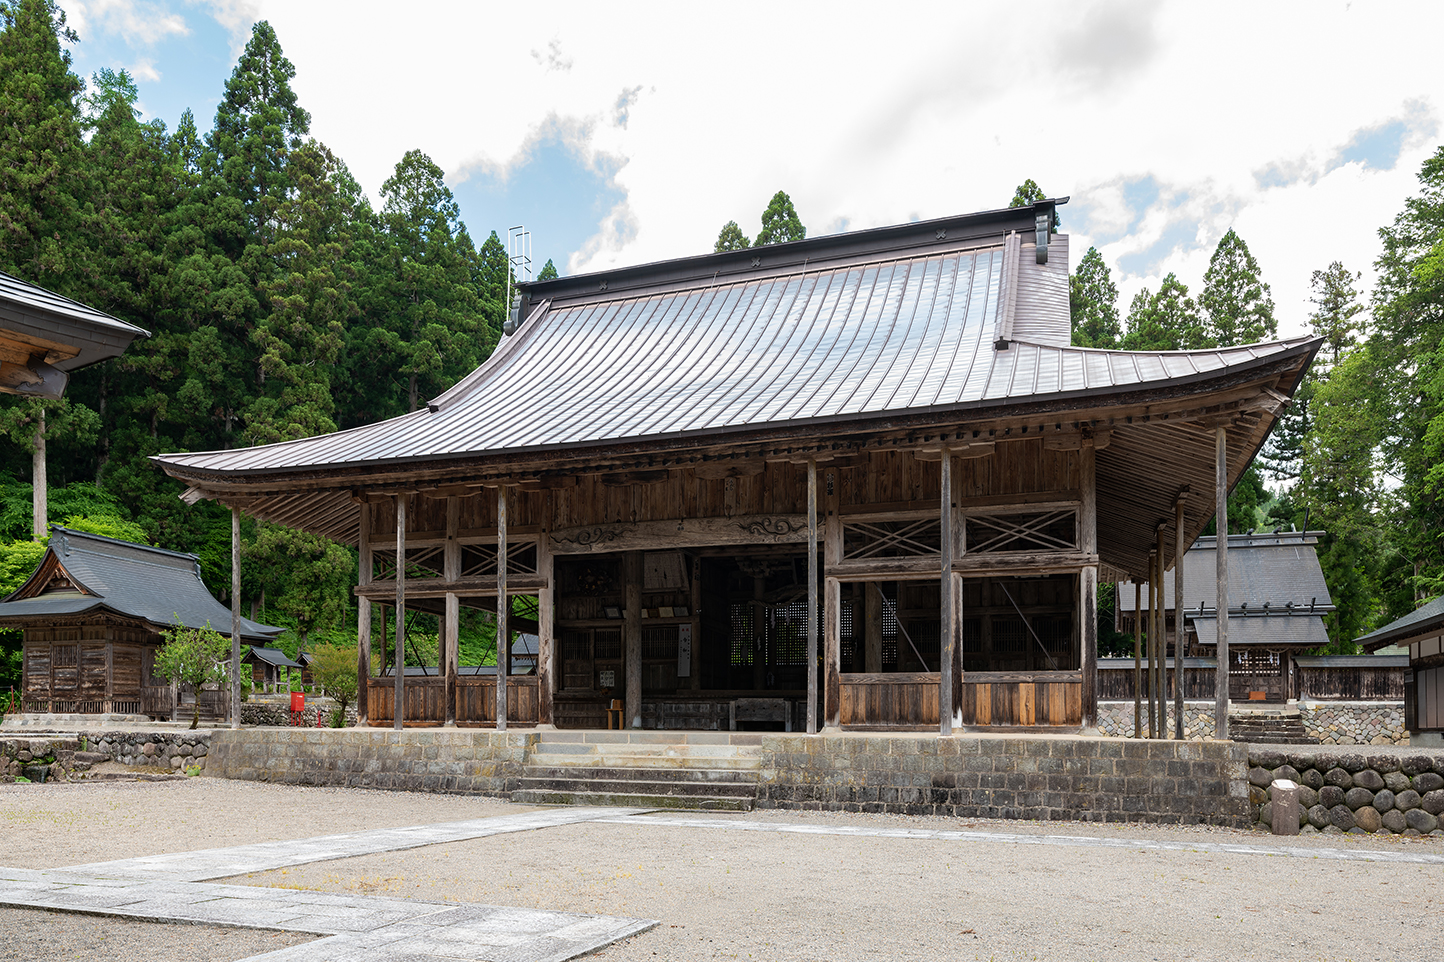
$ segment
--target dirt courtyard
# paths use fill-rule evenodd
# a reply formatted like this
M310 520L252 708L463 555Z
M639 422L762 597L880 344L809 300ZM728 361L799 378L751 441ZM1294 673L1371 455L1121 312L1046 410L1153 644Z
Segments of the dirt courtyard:
M659 926L590 955L599 960L1152 959L1366 960L1433 957L1438 950L1437 918L1444 907L1444 841L1434 838L1317 835L1288 839L1236 830L909 818L893 816L758 812L745 814L659 813L586 822L258 872L226 880L247 885L658 919ZM516 814L530 809L491 799L286 786L199 778L180 782L0 786L0 826L6 839L2 865L43 869L146 855ZM0 908L0 958L146 960L238 959L276 950L308 937L230 930L207 940L195 926L136 922Z

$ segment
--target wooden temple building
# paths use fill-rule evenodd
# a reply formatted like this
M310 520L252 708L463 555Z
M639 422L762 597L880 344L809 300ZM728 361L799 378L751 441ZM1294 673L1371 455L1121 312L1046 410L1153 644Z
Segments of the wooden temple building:
M51 525L48 547L34 573L20 588L0 602L0 627L23 629L22 712L36 714L143 715L168 720L185 699L201 699L202 715L216 718L224 714L222 692L178 690L153 672L155 654L164 641L161 632L179 626L194 628L211 627L224 634L231 631L231 612L213 598L201 579L199 557ZM242 638L261 645L270 642L282 629L242 619L237 627Z
M1371 653L1390 646L1407 648L1409 661L1404 681L1405 727L1409 730L1411 746L1444 747L1444 598L1435 598L1408 614L1355 640L1359 645Z
M442 676L382 675L368 642L360 645L361 715L371 724L604 726L615 701L628 727L713 728L752 722L807 730L1092 725L1096 711L1097 582L1143 578L1172 564L1201 531L1261 445L1319 347L1312 338L1188 353L1126 353L1070 347L1068 237L1049 232L1058 199L1032 205L525 284L502 343L481 367L421 409L393 420L310 439L237 450L157 456L164 471L188 484L187 499L213 498L239 512L330 537L360 549L359 598L394 610L436 611L442 623ZM461 675L455 641L460 605L488 608L511 620L513 596L527 597L539 646L534 674ZM373 604L360 605L359 637L373 639Z

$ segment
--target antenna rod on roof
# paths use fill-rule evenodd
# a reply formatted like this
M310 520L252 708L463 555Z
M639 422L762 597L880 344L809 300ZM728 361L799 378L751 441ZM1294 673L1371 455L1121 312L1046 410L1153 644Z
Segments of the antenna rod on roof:
M503 334L512 335L520 325L522 309L522 294L512 294L513 278L525 283L532 280L532 256L531 233L522 224L510 228L508 232L508 260L506 306L509 315L503 325Z

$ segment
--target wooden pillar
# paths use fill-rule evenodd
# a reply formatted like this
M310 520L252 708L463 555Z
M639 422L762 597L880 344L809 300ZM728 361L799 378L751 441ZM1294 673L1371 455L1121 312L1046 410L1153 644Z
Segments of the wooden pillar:
M1133 625L1134 657L1133 685L1134 695L1134 737L1141 737L1142 729L1142 667L1141 662L1142 652L1141 648L1142 628L1142 585L1135 577L1134 583L1135 591L1135 601Z
M459 662L459 596L451 591L445 595L443 621L439 635L444 688L444 727L456 727L456 714L457 677ZM446 540L443 550L443 577L448 582L459 581L461 569L461 552L458 538L460 506L460 498L448 497L446 501Z
M880 673L882 669L883 617L882 597L876 585L871 582L861 582L860 586L862 591L864 619L864 670L869 673Z
M509 639L509 615L510 603L507 589L508 545L507 541L508 513L507 485L497 485L497 597L496 620L496 684L495 688L496 730L501 733L507 729L507 680L510 664Z
M753 578L753 600L750 605L752 620L751 654L753 665L753 688L760 691L767 687L766 678L770 660L766 642L767 631L765 598L766 594L766 577L756 574Z
M1156 611L1156 599L1158 582L1156 553L1150 551L1148 562L1149 575L1148 608L1146 643L1148 655L1147 680L1148 726L1149 738L1157 738L1158 726L1155 692L1156 680L1156 631L1155 627Z
M1095 563L1083 566L1079 579L1079 605L1082 682L1082 725L1085 730L1096 730L1098 708L1097 669L1098 626L1097 603L1098 567ZM1086 438L1080 448L1080 545L1085 556L1098 555L1097 515L1096 452L1092 438Z
M642 724L641 606L642 570L642 552L632 551L625 553L623 561L625 589L624 630L625 708L630 728L640 729Z
M1216 506L1216 585L1215 606L1217 622L1215 697L1215 738L1226 741L1229 737L1228 722L1229 700L1229 655L1227 635L1229 609L1227 556L1228 532L1227 427L1219 424L1216 428L1216 461L1215 484Z
M539 726L554 727L555 659L555 633L554 560L550 548L549 523L543 525L537 544L537 569L540 576L545 579L545 585L538 590L538 628L537 679L539 704Z
M1165 552L1165 525L1161 522L1156 529L1156 549L1158 560L1158 601L1156 618L1158 634L1158 672L1157 676L1159 731L1158 737L1163 738L1168 737L1167 706L1168 708L1166 663L1167 655L1166 622L1166 598L1165 585L1167 562L1167 556Z
M839 508L838 476L836 467L824 472L825 480L823 498L825 517L823 524L823 596L824 619L823 627L824 657L824 726L832 728L840 727L841 621L841 584L837 578L828 576L842 560L843 532Z
M818 709L817 698L818 676L818 570L817 467L815 459L809 459L807 464L808 570L807 698L806 721L808 734L816 734L818 730Z
M693 639L692 655L688 687L696 692L701 689L701 650L702 634L700 613L702 609L702 565L700 556L692 559L690 594L690 616Z
M404 726L405 596L405 566L407 511L409 495L402 493L395 497L396 511L396 595L394 625L394 685L393 728L399 732Z
M38 412L37 427L33 437L32 466L32 518L33 540L42 542L48 535L48 488L46 442L46 423L45 412L42 407Z
M940 651L938 704L939 708L939 735L952 735L953 723L953 683L954 661L956 657L956 615L952 567L954 542L953 523L953 509L952 454L945 445L940 452Z
M1175 612L1174 673L1175 739L1184 740L1184 650L1185 646L1184 615L1184 585L1183 564L1185 551L1184 538L1184 501L1181 495L1175 503L1175 549L1174 570Z
M372 604L367 597L358 597L358 662L357 727L367 727L369 716L369 690L372 632ZM365 586L371 584L373 573L373 557L370 542L371 507L369 503L362 503L360 507L358 542L358 585Z
M233 507L231 514L231 564L232 568L231 589L231 688L230 699L231 729L239 729L241 724L240 635L239 631L241 579L240 556L240 511ZM112 646L107 646L108 653Z

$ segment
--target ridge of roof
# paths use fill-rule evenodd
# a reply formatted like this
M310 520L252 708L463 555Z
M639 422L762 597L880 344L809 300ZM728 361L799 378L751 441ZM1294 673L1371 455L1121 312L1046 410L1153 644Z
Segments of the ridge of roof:
M48 526L51 532L63 535L67 540L74 539L96 542L102 545L110 545L188 560L199 564L199 556L193 553L179 552L138 542L133 542L65 527L53 523Z
M1444 596L1440 596L1425 603L1418 608L1388 624L1355 639L1356 644L1376 644L1381 647L1396 638L1407 636L1410 630L1439 618L1444 627Z

